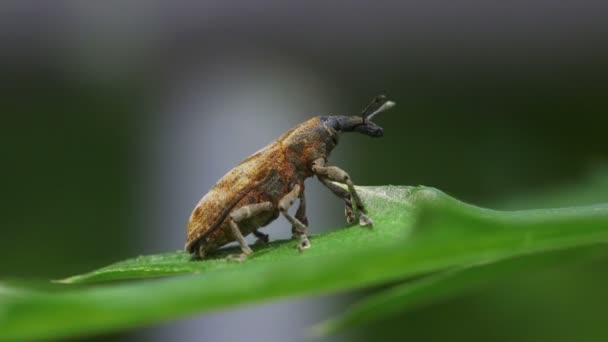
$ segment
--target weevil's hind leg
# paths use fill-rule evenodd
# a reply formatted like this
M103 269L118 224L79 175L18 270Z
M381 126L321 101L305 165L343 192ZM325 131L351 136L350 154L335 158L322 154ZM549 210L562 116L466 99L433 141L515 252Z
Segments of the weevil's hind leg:
M295 201L300 195L301 191L301 185L295 184L292 190L280 200L278 206L280 211L287 220L291 223L293 227L292 231L294 235L299 237L300 241L298 245L298 250L302 251L311 247L310 241L307 236L307 226L298 219L292 216L288 211Z
M352 211L354 214L355 218L358 217L360 226L372 226L373 222L369 217L365 215L366 210L359 196L354 187L354 185L349 175L343 170L335 166L325 166L325 162L324 159L319 159L313 163L312 170L320 179L324 178L324 179L341 183L347 185L350 198ZM324 182L325 185L330 184L330 182Z
M269 235L261 232L257 229L253 231L253 234L257 239L254 245L265 245L269 243Z
M261 203L253 204L241 207L230 214L228 221L231 231L236 241L239 243L242 253L235 255L229 255L227 260L231 260L241 262L247 259L248 256L254 252L251 249L248 245L238 226L238 223L262 213L273 209L271 202L265 202Z

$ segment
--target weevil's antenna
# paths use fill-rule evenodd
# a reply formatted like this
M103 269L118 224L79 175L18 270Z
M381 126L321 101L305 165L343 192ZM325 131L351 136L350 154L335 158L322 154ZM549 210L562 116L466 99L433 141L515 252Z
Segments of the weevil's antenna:
M364 120L371 120L374 116L395 106L395 102L387 100L387 97L384 95L377 95L371 102L362 112L362 116Z
M395 106L395 102L391 101L386 101L382 106L372 113L368 115L365 119L367 120L371 120L374 116L382 112L390 109Z

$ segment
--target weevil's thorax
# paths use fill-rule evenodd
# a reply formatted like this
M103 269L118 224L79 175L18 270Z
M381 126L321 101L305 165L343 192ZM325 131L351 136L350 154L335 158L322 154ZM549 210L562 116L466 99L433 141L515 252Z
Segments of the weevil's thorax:
M312 176L311 166L314 161L320 158L328 158L330 153L337 144L339 139L339 134L333 129L321 121L319 117L315 117L293 128L282 136L280 139L288 161L303 178Z

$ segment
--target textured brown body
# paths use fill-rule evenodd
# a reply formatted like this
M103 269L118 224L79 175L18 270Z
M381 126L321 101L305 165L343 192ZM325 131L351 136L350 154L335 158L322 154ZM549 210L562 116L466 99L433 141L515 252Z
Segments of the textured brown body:
M231 233L227 220L231 212L244 206L268 201L272 203L274 210L254 217L239 224L240 231L245 236L257 229L266 225L279 216L278 203L297 183L304 189L304 180L312 175L312 162L320 158L327 158L330 152L337 143L338 135L332 128L325 125L317 116L291 129L277 140L246 159L220 179L200 201L192 212L187 227L187 237L186 250L192 254L201 245L205 252L211 252L235 239Z

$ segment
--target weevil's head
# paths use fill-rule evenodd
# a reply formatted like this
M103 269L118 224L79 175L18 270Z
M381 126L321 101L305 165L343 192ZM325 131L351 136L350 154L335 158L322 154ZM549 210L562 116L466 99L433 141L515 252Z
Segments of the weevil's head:
M372 119L376 115L393 107L395 103L388 100L383 94L375 97L369 105L365 108L360 116L326 116L320 117L324 124L332 129L337 133L350 132L358 132L373 137L382 137L384 132L382 127L378 126Z

